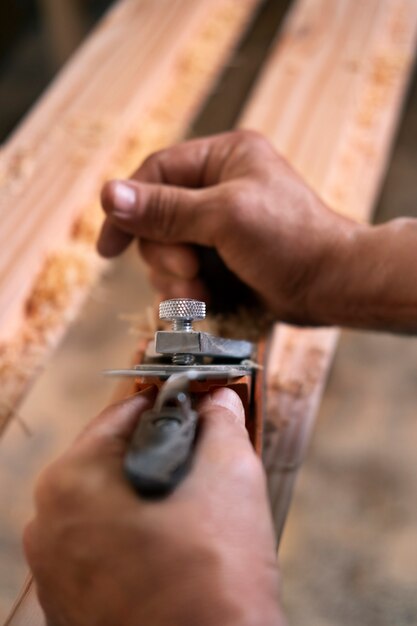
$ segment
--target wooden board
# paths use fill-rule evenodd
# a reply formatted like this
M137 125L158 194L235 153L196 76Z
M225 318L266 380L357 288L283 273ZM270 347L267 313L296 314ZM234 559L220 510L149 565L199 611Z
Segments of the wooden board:
M2 217L0 268L0 373L3 381L0 401L0 433L36 373L64 333L104 266L95 253L95 242L102 218L98 205L100 186L109 177L127 176L147 154L178 139L185 131L260 0L157 0L122 0L114 6L0 152L0 210Z
M393 133L398 119L414 53L417 21L417 4L412 0L369 0L360 3L355 0L301 0L295 4L250 102L241 119L241 126L263 131L331 205L338 210L362 219L369 217L386 164ZM337 340L337 331L332 329L300 330L279 324L275 330L268 366L268 444L265 455L278 533L281 533L296 473L303 457ZM42 625L32 587L26 589L7 624L11 626Z
M371 215L386 167L415 53L417 26L417 3L413 0L298 0L290 13L262 76L240 121L242 127L259 130L267 136L331 207L358 220L367 220ZM297 329L279 324L275 329L268 366L266 443L264 456L278 540L281 536L297 470L302 462L338 338L336 329Z

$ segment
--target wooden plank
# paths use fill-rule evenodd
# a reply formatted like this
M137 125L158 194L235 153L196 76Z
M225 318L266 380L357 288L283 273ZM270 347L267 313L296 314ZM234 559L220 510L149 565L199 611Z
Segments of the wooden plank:
M241 127L256 129L265 134L328 204L336 210L359 220L369 219L383 178L415 53L417 26L417 3L413 0L298 0L290 13L261 78L240 122ZM304 456L338 338L337 329L297 329L284 325L275 327L268 367L267 396L267 439L264 454L278 541L281 535L291 496L295 476Z
M102 218L97 201L102 182L110 177L127 175L149 153L175 140L184 133L260 0L197 0L191 3L187 0L123 0L115 5L0 152L0 209L2 217L0 268L0 371L3 383L0 404L0 432L47 356L59 341L104 265L95 253L95 242Z

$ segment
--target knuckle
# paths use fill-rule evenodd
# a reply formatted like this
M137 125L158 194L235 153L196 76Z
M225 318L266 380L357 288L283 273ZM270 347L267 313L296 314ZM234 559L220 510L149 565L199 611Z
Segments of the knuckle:
M65 467L63 467L57 462L45 470L38 478L35 485L34 494L35 502L38 508L43 509L68 507L73 501L76 495L79 491L79 486L77 476L75 472Z
M157 167L158 162L160 158L162 151L155 151L147 156L144 160L142 164L141 169L147 169L152 170Z
M225 206L231 210L233 214L241 212L245 206L245 203L247 199L246 193L243 184L232 184L224 189L225 195L224 199L225 203Z
M211 223L211 227L213 244L218 248L229 245L231 238L231 233L242 234L245 229L245 216L246 210L243 195L239 189L231 185L226 187L222 192L221 203L222 210L215 213L212 218Z
M234 229L244 227L251 212L252 208L257 201L257 195L259 195L259 190L256 189L256 184L250 181L240 181L237 183L232 183L224 187L224 195L222 201L223 206L222 217L222 225L224 230L228 232L230 237L230 229Z
M155 190L155 195L152 210L152 220L154 228L158 238L165 240L172 238L175 232L176 214L176 196L173 189L166 189L162 187L157 187Z
M270 145L269 141L265 137L265 136L258 131L249 129L241 129L236 131L239 141L251 146L252 147L258 147L260 148L269 147Z

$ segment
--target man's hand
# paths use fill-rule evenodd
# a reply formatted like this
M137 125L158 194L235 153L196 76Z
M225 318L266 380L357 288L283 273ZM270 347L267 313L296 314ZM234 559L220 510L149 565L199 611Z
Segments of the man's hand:
M124 478L122 464L128 443L140 414L150 405L147 395L138 395L107 409L91 423L66 454L49 467L40 478L36 492L36 516L25 531L25 550L36 581L39 597L47 617L54 626L171 626L176 625L187 626L277 626L282 623L277 599L278 585L273 531L262 467L251 446L244 424L243 408L237 395L229 389L221 389L204 398L200 408L201 424L192 470L172 495L158 502L140 499Z
M259 133L239 131L180 144L150 156L128 182L112 181L103 188L102 201L107 217L98 244L99 252L108 257L119 254L135 236L139 240L142 256L149 265L151 281L163 298L187 297L210 300L210 290L201 278L199 258L191 243L215 248L227 268L252 289L259 299L281 319L303 322L319 321L318 312L310 309L309 295L318 275L324 268L323 263L342 250L354 224L330 211Z
M398 219L379 226L358 224L331 211L259 134L246 131L237 131L177 145L150 156L129 181L112 181L103 188L102 201L106 216L98 246L102 255L111 257L121 253L134 237L138 239L143 258L148 263L152 282L163 298L188 297L208 300L217 292L222 277L207 285L207 274L193 244L214 248L227 268L233 273L281 320L304 324L332 324L406 332L417 332L417 304L415 251L417 247L417 220ZM235 293L226 285L224 291Z

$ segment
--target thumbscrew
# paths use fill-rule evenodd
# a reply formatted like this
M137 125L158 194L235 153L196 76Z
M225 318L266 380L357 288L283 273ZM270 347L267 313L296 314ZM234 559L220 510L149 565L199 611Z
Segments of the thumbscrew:
M184 299L173 299L162 301L159 306L159 319L167 321L172 321L172 331L193 332L192 322L196 320L203 320L206 316L206 306L204 302L196 300L182 298ZM195 356L191 354L175 354L172 359L174 364L181 365L192 365L195 361Z

